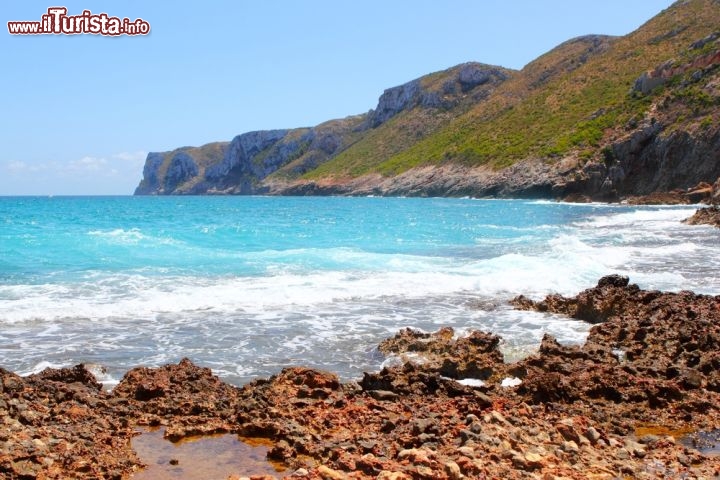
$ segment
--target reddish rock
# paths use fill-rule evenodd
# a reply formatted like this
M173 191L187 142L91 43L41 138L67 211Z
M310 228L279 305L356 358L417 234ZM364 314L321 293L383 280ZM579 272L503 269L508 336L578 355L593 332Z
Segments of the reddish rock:
M381 344L380 350L405 360L404 364L365 375L360 384L340 382L335 374L301 367L286 368L274 376L235 388L185 358L180 364L130 370L113 392L104 392L83 366L48 371L25 378L0 370L0 478L127 478L142 465L129 447L134 425L162 424L167 438L176 440L189 435L226 432L261 438L271 445L267 456L288 465L287 478L435 479L482 478L713 478L720 470L720 457L709 457L682 445L678 432L720 429L720 298L686 293L643 291L623 277L611 276L601 279L597 286L570 298L553 295L538 303L522 297L513 301L517 307L564 314L595 323L584 345L565 346L546 334L537 353L513 364L504 364L497 336L476 331L457 339L451 328L428 334L406 329ZM485 387L464 386L455 380L466 377L485 378ZM504 389L498 384L506 375L521 378L520 386ZM698 433L694 438L715 438Z
M720 228L720 209L716 206L709 207L698 209L694 215L684 220L682 222L691 225L711 225Z
M438 373L444 376L457 379L469 378L486 379L493 375L493 366L503 363L503 355L499 349L500 337L489 333L474 331L466 336L456 339L454 330L448 326L434 333L425 333L407 328L402 330L394 337L381 342L378 348L380 352L386 355L395 355L405 360L412 357L406 354L420 354L423 360L418 366L421 370Z

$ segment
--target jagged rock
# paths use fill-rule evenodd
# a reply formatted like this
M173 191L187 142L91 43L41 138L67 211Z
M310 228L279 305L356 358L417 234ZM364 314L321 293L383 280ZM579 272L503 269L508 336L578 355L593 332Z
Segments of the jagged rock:
M633 91L641 93L645 95L649 93L654 89L665 84L667 79L661 76L654 76L652 71L648 71L642 73L635 81L633 85Z
M711 225L720 228L720 208L717 206L713 206L699 209L692 216L682 221L684 223L691 225Z
M414 105L418 101L421 91L420 80L415 80L396 87L386 89L379 99L377 107L373 111L369 119L371 128L375 128L388 120L400 112Z
M700 40L693 42L690 46L691 49L700 49L709 43L713 42L719 38L720 38L720 32L717 31L712 33Z
M288 130L270 130L268 131L255 131L236 136L232 141L221 163L213 166L207 169L205 176L208 180L215 181L220 179L228 175L234 171L239 175L246 174L256 174L260 178L264 178L267 174L267 169L265 164L256 165L253 160L257 155L276 144L287 135Z
M500 69L479 64L473 63L469 63L464 65L463 65L459 72L457 79L461 86L462 91L466 92L480 85L482 85L494 79L494 80L505 81L508 77L507 73Z
M486 379L492 375L494 365L502 362L503 357L498 347L500 340L498 336L480 332L473 332L465 337L454 339L454 332L452 328L444 328L435 333L429 334L409 329L402 330L393 338L383 341L378 348L384 354L393 354L407 359L404 354L422 353L422 363L416 367L421 370L431 372L437 372L444 376L457 379L469 378Z
M185 152L181 151L173 155L165 175L164 187L166 191L172 191L180 184L198 175L199 169L193 158Z
M720 204L720 177L718 177L718 178L715 182L712 187L711 194L709 201L710 204L716 205Z
M164 154L155 152L151 152L147 156L143 170L143 179L135 193L138 194L148 195L149 194L158 193L160 187L159 170L160 167L164 161Z
M497 351L499 337L477 331L457 340L451 328L428 334L405 329L380 347L393 355L408 352L432 359L425 364L410 363L365 375L360 387L341 383L334 374L304 367L288 367L268 379L257 379L239 389L222 382L209 371L185 359L178 364L130 370L113 392L102 391L87 369L80 366L21 377L0 369L0 474L12 479L22 475L49 478L128 478L141 462L128 447L135 425L163 425L167 439L224 432L262 439L269 444L268 456L288 467L282 475L291 478L494 478L523 479L530 473L539 478L613 478L617 472L637 477L650 466L670 478L688 475L712 479L720 467L717 457L702 456L658 429L708 429L720 423L720 297L641 290L626 277L615 275L601 278L597 286L569 298L554 296L541 302L518 301L524 309L543 304L545 311L591 317L598 321L584 345L562 345L550 335L544 336L538 352L516 363L506 364ZM454 362L460 372L471 358L480 359L494 371L482 393L441 376L439 370ZM515 389L500 388L497 383L508 375L522 377L522 383ZM380 391L393 393L376 399ZM715 437L697 434L698 439Z

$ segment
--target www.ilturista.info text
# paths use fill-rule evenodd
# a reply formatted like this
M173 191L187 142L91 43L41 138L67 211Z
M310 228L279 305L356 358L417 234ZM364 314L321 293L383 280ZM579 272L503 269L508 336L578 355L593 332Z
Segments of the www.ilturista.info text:
M89 10L85 10L79 15L67 15L67 7L52 7L47 9L47 13L43 14L40 21L11 21L7 22L9 33L15 35L64 34L90 34L116 36L121 35L147 35L150 31L150 24L140 18L133 21L127 18L110 17L106 13L94 14Z

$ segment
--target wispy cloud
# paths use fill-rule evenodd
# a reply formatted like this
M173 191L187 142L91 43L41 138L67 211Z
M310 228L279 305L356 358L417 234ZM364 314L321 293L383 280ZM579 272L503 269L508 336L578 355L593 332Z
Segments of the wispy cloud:
M56 162L47 163L49 162L33 163L22 161L10 161L2 165L7 173L15 176L29 174L35 174L49 170L52 171L52 167Z
M63 174L102 173L112 175L116 175L124 171L133 171L142 166L147 153L142 151L135 152L122 152L104 157L88 155L81 158L66 162L54 161L33 163L16 160L5 162L4 169L7 173L18 175L41 172L52 174Z
M19 161L11 161L6 164L6 170L10 173L17 174L28 170L29 166L25 162Z
M137 151L135 152L122 152L111 156L115 159L121 160L129 162L144 162L148 152L142 151Z
M86 156L78 160L73 160L68 163L68 167L71 171L80 172L97 172L106 170L107 165L108 161L104 158L93 157L89 156Z
M66 161L53 160L43 161L16 160L0 161L0 194L11 192L23 194L27 192L40 193L100 194L104 192L121 193L128 193L132 191L141 177L146 152L137 151L135 152L121 152L103 156L89 155Z

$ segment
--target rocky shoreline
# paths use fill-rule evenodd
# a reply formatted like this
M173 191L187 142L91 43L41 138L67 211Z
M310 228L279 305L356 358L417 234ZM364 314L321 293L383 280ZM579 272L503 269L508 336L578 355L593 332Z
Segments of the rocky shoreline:
M287 368L271 378L256 380L240 388L222 382L212 372L185 359L178 364L130 370L115 389L107 393L83 365L22 377L0 368L0 477L9 479L130 478L144 466L131 446L140 426L164 426L166 438L173 441L196 435L230 433L267 442L269 458L288 468L277 477L316 479L368 478L379 479L511 479L720 478L717 438L720 430L720 296L697 295L691 292L668 293L642 290L623 277L609 276L571 299L552 294L539 303L520 296L512 301L515 307L559 314L595 324L583 346L563 346L546 334L537 353L515 363L504 363L498 335L476 331L459 339L449 327L430 334L406 329L379 345L381 353L397 358L397 365L366 375L358 382L341 383L333 373L298 367ZM228 478L273 478L240 471Z

